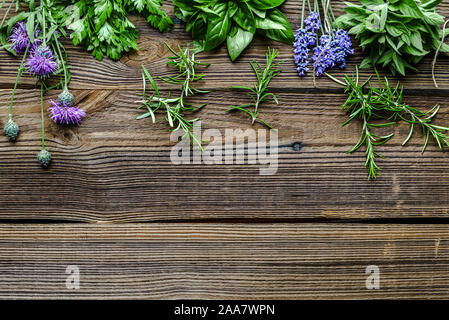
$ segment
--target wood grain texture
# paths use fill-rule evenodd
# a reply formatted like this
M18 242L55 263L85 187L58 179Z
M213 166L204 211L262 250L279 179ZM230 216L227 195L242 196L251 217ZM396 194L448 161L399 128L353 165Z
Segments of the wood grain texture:
M166 65L166 56L170 53L164 44L165 41L174 47L178 44L187 45L191 40L190 35L184 31L185 25L175 18L171 1L165 1L165 9L175 20L175 26L171 32L161 33L151 28L143 18L133 17L132 21L138 28L140 32L139 44L140 50L124 56L119 62L114 62L108 59L99 62L81 48L72 46L68 40L66 43L69 61L72 67L73 78L70 85L72 89L141 89L141 65L143 64L155 75L168 75L172 72ZM249 64L253 59L264 60L267 46L271 46L280 50L280 58L286 62L280 67L283 71L283 75L272 82L272 88L294 88L298 90L310 90L314 87L311 75L301 79L297 74L293 60L291 46L257 37L237 62L233 63L229 60L225 45L211 52L200 54L201 60L212 64L207 73L207 82L203 84L203 88L228 88L234 85L245 85L249 79L253 79L253 73ZM420 72L399 79L410 89L435 89L431 77L431 62L434 54L430 54L418 67ZM0 87L9 88L13 86L20 59L12 56L2 50L0 54ZM297 28L300 22L301 2L297 0L287 0L281 9L289 19L293 28ZM441 55L436 71L437 79L442 90L449 90L449 57ZM356 55L349 59L347 69L343 71L333 70L333 75L340 76L347 72L352 73L364 58L355 42ZM326 78L318 79L317 88L337 88L337 85ZM343 13L344 1L333 1L337 17ZM449 3L444 2L439 6L439 10L442 15L449 16ZM21 82L21 87L30 87L35 81L30 77L25 77ZM362 70L361 74L364 79L371 74L372 70Z
M248 63L255 58L262 62L267 45L280 49L283 73L270 85L281 103L264 105L261 117L278 129L280 149L278 171L274 176L259 176L260 165L199 164L173 165L170 160L171 143L167 125L160 114L155 125L149 119L135 121L141 85L140 65L145 64L154 75L167 75L173 73L166 65L164 42L186 45L191 39L177 19L173 32L162 34L150 28L142 18L132 17L141 34L139 41L140 51L124 56L119 62L97 61L82 49L67 44L72 72L71 88L77 101L88 115L80 128L56 126L46 117L45 128L48 148L55 158L50 170L42 170L35 158L40 148L40 117L39 92L28 75L21 80L14 107L15 120L22 127L18 143L12 144L0 135L0 223L0 275L0 298L59 299L83 298L168 299L182 298L249 299L307 299L449 298L449 225L365 224L366 218L416 223L428 217L441 224L449 217L448 158L432 143L424 155L419 154L424 139L417 133L406 147L400 147L409 130L403 123L395 128L395 138L380 150L388 161L380 161L384 175L374 182L367 182L363 151L349 156L344 153L357 141L360 125L340 126L347 117L338 109L345 99L340 88L326 79L319 79L315 89L311 77L299 79L293 65L291 47L257 38L236 63L230 63L225 47L201 55L201 59L212 64L206 71L207 79L200 87L213 89L212 93L198 97L193 103L209 103L199 114L204 129L216 129L223 135L227 129L265 129L260 125L251 126L248 117L241 113L225 114L228 105L245 103L247 95L230 89L232 85L247 85L256 80ZM436 122L447 126L449 113L449 58L441 56L436 70L440 88L434 90L430 74L430 56L419 65L420 72L401 80L406 86L406 102L423 110L438 103L443 106ZM4 125L19 60L0 50L0 128ZM70 291L65 287L67 265L77 265L81 272L81 290ZM366 290L367 265L378 265L381 273L380 290ZM299 24L300 1L287 0L282 9L295 28ZM358 49L345 71L350 72L364 58ZM46 97L46 109L59 92L50 92ZM449 3L440 5L441 14L449 16ZM334 1L337 15L342 13L343 1ZM173 17L173 6L165 0L165 7ZM96 223L52 224L63 221ZM36 220L48 222L44 224L28 223ZM161 83L164 91L173 88Z
M190 298L241 299L289 299L324 298L328 299L431 298L449 298L449 226L442 225L415 226L411 225L291 224L198 224L64 225L9 225L0 225L0 298L41 298L60 299L81 298L104 299L120 298L159 299ZM366 290L366 268L371 264L380 268L380 290ZM67 265L75 265L79 267L81 277L79 290L66 290Z
M319 98L311 94L283 93L278 94L280 106L268 105L262 110L262 117L278 128L280 151L277 174L270 176L260 176L259 170L263 165L199 164L173 165L170 160L171 143L167 125L160 115L154 126L149 119L137 121L136 101L139 93L128 91L76 91L75 95L89 115L80 128L59 127L46 119L47 145L54 159L50 170L42 170L36 160L36 155L40 149L40 110L37 90L21 90L17 95L15 120L21 125L22 131L19 141L12 145L4 137L0 139L0 178L2 191L0 195L0 219L51 219L55 220L121 222L196 219L295 219L318 218L344 219L365 218L433 218L448 217L448 192L449 174L446 169L449 161L433 142L424 156L419 152L425 139L417 132L408 146L400 147L408 132L407 125L400 125L395 129L396 137L380 151L388 160L379 162L383 169L383 176L373 182L367 182L363 150L350 156L345 154L358 139L360 126L356 124L341 128L341 124L347 117L338 109L345 96L338 94L320 94ZM209 104L199 115L203 120L203 129L218 129L225 137L227 129L247 129L266 130L260 125L251 126L248 117L242 114L225 114L226 107L247 98L240 92L220 92L204 95L196 101ZM441 112L436 121L445 124L449 110L449 104L440 96L408 96L407 101L414 106L426 108L443 101ZM6 104L10 90L0 90L0 104ZM291 147L296 142L301 142L303 147L299 152ZM2 109L0 119L7 115Z

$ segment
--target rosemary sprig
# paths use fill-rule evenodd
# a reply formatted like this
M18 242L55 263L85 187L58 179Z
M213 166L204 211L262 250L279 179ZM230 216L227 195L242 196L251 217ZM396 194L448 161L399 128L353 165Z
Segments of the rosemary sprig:
M425 139L424 145L422 149L423 154L429 143L430 137L433 137L442 151L449 145L449 136L444 133L449 131L449 127L443 127L431 123L434 119L440 109L440 105L435 105L432 109L427 112L423 112L415 108L408 105L403 102L403 87L398 83L393 89L386 77L382 80L376 69L376 76L378 83L378 88L374 87L371 82L372 76L362 84L359 83L359 73L357 68L354 78L345 75L343 80L339 80L328 74L325 74L333 81L345 87L345 91L348 95L346 102L342 105L341 109L347 112L350 117L343 123L343 127L356 119L362 120L362 131L358 142L353 149L347 153L352 153L358 150L364 145L366 149L366 160L365 165L368 170L368 179L375 179L379 174L380 168L375 161L376 157L384 158L377 151L376 147L384 144L392 138L394 133L382 136L377 135L372 132L372 128L380 128L391 127L401 120L410 124L410 131L402 145L406 145L413 135L415 126L421 126ZM383 120L389 122L381 123L372 123L371 120Z
M394 134L379 136L372 132L372 129L378 127L389 127L395 124L395 122L390 122L382 124L369 123L377 107L376 96L373 92L374 88L369 85L368 93L364 94L364 88L369 82L369 80L361 85L359 83L358 69L354 80L345 74L344 82L327 75L336 82L346 86L345 91L348 95L348 99L340 108L349 114L349 118L343 124L344 127L356 119L360 119L363 123L360 137L357 143L348 153L353 153L357 151L364 145L366 149L366 157L365 166L368 170L368 179L375 179L379 173L380 169L376 162L376 158L385 158L377 152L377 146L384 144L392 138Z
M173 77L169 77L165 78L159 77L158 78L168 83L174 84L182 86L183 90L182 94L187 97L196 93L208 93L208 91L204 91L191 87L192 82L193 83L201 80L205 77L203 73L197 74L195 70L197 66L209 66L209 64L202 63L195 60L195 53L188 48L188 47L184 50L178 45L179 52L174 51L166 42L165 44L167 47L175 56L168 56L169 61L166 64L178 69L179 74Z
M178 69L178 73L175 77L158 78L165 82L173 84L179 85L181 93L173 98L169 92L165 97L161 96L160 92L156 83L148 70L142 65L143 75L142 73L143 83L143 104L137 109L146 109L145 113L136 118L141 119L151 117L154 124L156 120L155 113L160 110L166 114L165 118L169 125L174 131L181 130L186 133L181 138L189 137L192 144L197 144L203 153L202 140L195 136L194 131L195 124L199 119L197 118L189 120L185 119L185 112L195 112L207 105L206 104L196 107L185 101L185 98L198 93L207 93L208 91L200 90L192 87L192 83L202 80L205 74L200 74L196 72L196 66L209 66L195 60L195 54L188 48L183 51L179 45L178 48L179 52L176 52L166 43L167 48L175 55L168 57L168 64ZM155 91L151 96L147 97L147 82L149 82Z
M266 55L266 65L263 70L261 66L256 60L250 62L251 66L256 74L257 80L255 83L253 88L246 86L233 86L233 88L238 89L249 90L248 94L251 98L253 102L237 106L231 105L227 112L238 110L245 112L251 116L253 125L256 120L257 121L272 129L274 128L264 121L258 118L260 111L258 107L270 97L278 104L279 104L277 97L273 93L267 92L268 86L273 78L280 74L281 70L276 67L281 63L274 61L279 54L278 50L268 48ZM248 109L253 108L253 111Z
M414 132L415 125L421 126L425 141L422 151L423 154L428 146L430 135L434 138L441 150L444 151L445 146L449 146L449 137L444 132L448 131L449 127L443 127L431 123L440 110L440 105L436 105L427 112L423 112L415 108L408 105L403 102L403 88L399 84L392 90L387 78L385 76L385 85L384 87L379 75L376 70L377 77L379 85L379 89L374 89L374 92L382 99L385 104L385 110L391 113L393 118L402 120L410 124L410 130L406 139L404 140L403 145L406 145L411 138Z

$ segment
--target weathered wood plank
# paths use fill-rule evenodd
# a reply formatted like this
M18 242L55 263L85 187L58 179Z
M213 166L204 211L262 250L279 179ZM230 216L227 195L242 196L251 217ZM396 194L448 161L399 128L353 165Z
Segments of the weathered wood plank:
M67 42L69 61L72 66L73 77L71 83L72 89L136 89L141 88L141 71L140 67L143 63L156 75L167 75L172 72L165 64L169 52L164 45L164 40L173 46L179 43L185 45L191 40L189 35L184 30L184 25L177 20L173 30L168 33L160 33L148 26L144 19L136 17L132 19L141 32L139 41L140 51L125 55L120 62L115 63L108 59L98 62L81 48L75 48ZM301 78L297 75L293 61L291 46L263 39L256 39L236 63L232 63L228 58L226 48L222 47L212 52L201 54L201 60L212 64L207 71L207 82L202 85L206 88L228 88L234 85L241 85L254 78L249 62L254 59L263 61L267 46L275 47L281 51L280 59L286 61L281 67L283 74L272 82L272 88L294 88L299 90L310 89L314 87L312 77ZM411 74L405 79L401 79L408 89L434 89L431 77L431 61L434 55L430 54L418 67L420 71L415 74ZM9 88L13 85L20 59L13 57L5 52L0 50L0 87ZM440 56L436 72L440 89L449 90L449 57ZM301 8L300 1L288 0L282 8L294 28L298 27ZM337 76L353 72L356 65L362 61L363 57L362 53L357 49L356 55L349 60L347 69L343 71L335 70L331 73ZM336 84L327 79L323 78L317 81L317 88L337 88ZM449 16L449 3L442 3L439 10L444 16ZM343 1L334 1L336 14L340 15L343 11ZM31 86L35 81L30 77L25 76L21 82L21 86ZM172 5L167 1L165 6L170 14L174 17ZM360 72L363 78L371 74L372 70L364 70Z
M99 299L116 298L163 299L181 298L256 299L288 299L323 298L327 299L432 298L449 298L449 225L368 225L314 224L165 224L98 225L75 224L63 225L0 225L0 298L46 298L55 299L84 298ZM380 290L366 290L366 268L371 265L379 266L380 275ZM80 290L66 289L67 265L76 265L80 272Z
M23 129L17 144L10 144L3 135L0 139L0 219L57 219L77 221L138 221L200 219L304 219L313 218L350 219L379 218L448 217L449 182L448 159L433 142L424 156L419 153L424 140L417 132L407 147L401 147L402 140L408 135L408 127L402 124L395 129L396 137L380 150L388 161L379 161L384 175L374 182L367 182L363 150L350 156L345 154L357 141L360 127L356 124L341 128L341 124L346 118L338 107L346 98L340 94L320 94L319 98L312 94L282 93L278 95L280 106L268 105L262 110L262 118L278 128L280 149L278 171L272 176L259 176L261 165L201 164L173 165L170 160L171 143L167 125L159 114L157 123L153 125L150 119L137 121L136 103L139 93L130 91L76 91L75 96L89 115L80 128L59 127L46 119L47 145L55 158L50 170L42 170L35 157L40 148L40 112L38 90L19 90L15 106L16 120ZM244 93L218 92L201 96L197 102L210 103L198 114L203 120L203 129L217 129L224 136L226 129L265 129L260 125L251 126L246 115L223 113L229 105L241 103L246 97ZM436 121L446 125L449 105L442 96L409 96L405 100L416 107L429 107L442 102L441 114ZM0 90L0 104L6 106L11 90ZM299 151L294 151L291 145L300 141L304 147ZM5 119L7 107L0 110L0 119ZM48 98L55 97L57 93L53 92Z

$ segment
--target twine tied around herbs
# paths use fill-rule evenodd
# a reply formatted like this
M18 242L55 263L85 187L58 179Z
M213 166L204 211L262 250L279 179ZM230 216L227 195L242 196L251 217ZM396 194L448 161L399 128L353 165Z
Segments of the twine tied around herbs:
M446 29L448 22L449 24L449 19L444 23L442 31L442 38L440 43L435 53L435 55L432 64L432 77L435 87L437 88L439 87L436 80L435 73L435 68L437 61L438 56L442 46L443 46L445 38L446 38Z

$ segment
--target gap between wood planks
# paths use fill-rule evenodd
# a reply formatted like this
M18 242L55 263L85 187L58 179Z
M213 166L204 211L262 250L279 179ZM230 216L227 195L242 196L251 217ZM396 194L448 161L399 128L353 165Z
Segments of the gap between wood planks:
M303 219L297 218L286 218L272 219L256 218L238 219L232 218L228 219L220 218L196 219L162 220L154 220L134 222L136 224L159 224L163 223L172 224L203 224L207 225L218 224L259 224L263 225L270 224L302 224L306 225L311 224L339 224L368 225L426 225L432 225L437 224L444 225L449 224L449 217L435 218L375 218L367 219L363 218L359 219L349 218L348 219L342 218L338 219L316 218ZM0 219L0 224L7 224L14 225L19 224L42 225L59 225L63 224L76 225L78 224L83 225L118 225L123 223L111 221L77 221L53 219Z

